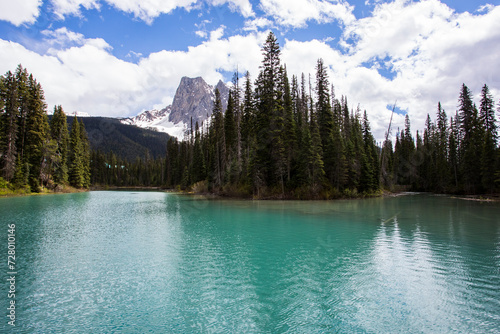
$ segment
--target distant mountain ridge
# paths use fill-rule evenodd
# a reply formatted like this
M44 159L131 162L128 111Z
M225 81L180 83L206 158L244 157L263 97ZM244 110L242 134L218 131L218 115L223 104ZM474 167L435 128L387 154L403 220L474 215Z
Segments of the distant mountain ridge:
M207 84L203 78L199 77L193 78L183 77L176 91L172 104L160 110L150 110L142 112L136 116L120 120L122 123L167 133L172 136L182 139L193 121L193 127L196 122L200 125L211 116L215 97L215 90L218 89L220 93L223 110L226 110L229 93L229 88L220 80L215 87Z
M142 159L151 158L163 158L165 155L167 142L170 137L168 134L141 128L135 126L123 124L117 118L95 117L78 117L79 121L83 122L87 133L92 150L108 153L113 152L117 156L131 162L135 161L138 157ZM73 121L71 117L67 119L70 127Z

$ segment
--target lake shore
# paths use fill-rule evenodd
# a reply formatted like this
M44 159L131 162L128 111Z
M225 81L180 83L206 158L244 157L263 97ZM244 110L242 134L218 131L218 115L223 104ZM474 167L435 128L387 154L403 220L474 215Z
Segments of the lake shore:
M40 196L44 195L63 194L75 193L88 192L90 189L80 189L69 186L63 186L65 187L56 188L55 190L51 190L44 187L40 192L31 192L29 189L25 188L16 189L12 190L8 188L0 188L0 198L20 197L29 196Z

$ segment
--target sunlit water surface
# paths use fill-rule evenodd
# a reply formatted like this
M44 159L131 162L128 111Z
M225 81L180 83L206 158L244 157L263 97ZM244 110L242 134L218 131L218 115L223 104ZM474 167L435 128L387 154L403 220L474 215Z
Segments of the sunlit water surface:
M0 331L48 333L165 333L169 332L188 333L297 333L350 332L363 333L500 333L500 205L429 195L411 195L392 198L327 202L295 202L218 200L156 192L91 192L78 194L0 199L0 228L2 290L0 294L0 306L3 310ZM16 328L7 325L7 224L16 223Z

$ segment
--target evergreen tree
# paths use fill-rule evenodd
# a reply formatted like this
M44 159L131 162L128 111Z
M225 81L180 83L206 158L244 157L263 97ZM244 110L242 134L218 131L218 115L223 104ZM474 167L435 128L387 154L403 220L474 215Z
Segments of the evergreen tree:
M459 159L460 164L461 178L464 189L467 193L477 193L481 184L481 151L482 131L479 118L478 111L472 100L472 95L467 86L463 84L460 94L459 103L460 140Z
M193 152L192 175L193 183L195 183L205 179L206 177L206 169L203 152L198 122L196 122L195 131L195 138Z
M247 72L245 79L245 87L243 107L243 112L242 121L240 129L242 140L243 146L248 153L249 149L250 137L254 131L255 113L252 86L250 79L250 74Z
M70 137L70 146L71 152L70 156L69 173L69 181L72 186L78 188L84 187L85 183L84 169L83 152L83 148L81 144L81 136L80 132L81 128L78 120L75 115L71 128ZM116 163L111 162L111 166L115 166Z
M45 146L50 144L48 139L49 135L49 126L46 111L46 106L44 102L44 95L40 84L30 75L29 80L29 99L28 104L29 112L27 116L26 127L27 128L26 145L25 151L28 158L27 160L29 164L29 183L32 191L38 192L41 185L42 167L45 157L45 153L49 152Z
M3 144L1 149L2 155L1 154L2 163L1 164L2 176L6 181L11 181L14 177L16 170L17 146L16 147L18 125L17 121L19 112L18 105L18 96L17 83L14 75L9 70L5 76L2 94L4 109L0 116L2 119Z
M482 87L480 106L480 121L484 131L481 155L481 171L482 185L485 190L489 192L493 192L495 188L495 169L497 145L497 128L495 116L494 102L487 85L486 84Z
M280 78L280 49L275 35L270 32L263 47L263 53L264 57L259 75L256 84L255 93L257 104L255 130L256 138L256 146L253 164L255 180L254 185L259 193L259 187L272 185L277 178L281 179L280 175L283 175L283 160L284 152L282 138L280 137L283 123L282 117L283 111L280 102L281 95L278 89Z
M294 163L296 148L296 124L294 115L293 110L293 103L290 85L288 78L286 68L284 68L282 74L282 78L281 87L283 87L283 98L284 116L283 114L284 122L283 129L284 143L286 164L286 168L287 182L290 183L292 176L292 167Z
M80 135L81 157L82 167L83 187L86 188L90 187L90 181L91 177L90 172L90 145L83 121L79 123L80 129ZM146 160L148 156L148 151L146 151Z
M449 141L448 142L450 135L448 130L447 117L445 110L441 108L441 103L438 103L436 136L435 155L436 188L433 191L441 192L445 192L451 180L451 169L448 162L450 160Z
M365 109L363 117L362 129L363 135L364 150L366 157L366 161L362 168L362 172L361 191L365 191L370 192L375 191L379 189L379 177L380 171L379 162L375 140L371 132L370 126L366 110Z
M240 127L242 152L242 178L246 184L249 184L250 170L250 155L252 144L255 140L254 136L255 110L252 87L249 73L247 71L245 78L244 94L243 109L243 113Z
M457 113L455 118L451 117L450 122L450 132L448 144L449 156L449 164L451 168L452 176L452 183L455 192L459 186L459 126L458 122L459 118Z
M55 164L54 169L54 182L57 184L61 183L63 184L68 181L68 168L67 164L68 158L68 130L67 119L61 105L54 107L54 112L50 123L51 129L51 135L52 139L56 141L57 145L56 153L59 158L58 163Z
M225 135L226 155L226 161L230 163L234 157L235 159L237 152L237 132L235 114L235 102L233 98L233 91L229 91L228 103L226 111L224 114L224 131Z
M343 187L346 179L346 157L344 149L344 138L342 138L340 131L340 123L334 120L332 109L330 102L330 95L328 89L329 84L326 69L323 64L323 59L318 59L316 66L316 97L317 95L316 109L319 131L321 138L321 143L323 150L323 160L325 164L325 172L329 182L339 189ZM348 151L352 153L352 146L347 142ZM348 166L354 167L354 162ZM354 171L351 167L350 172Z
M324 183L325 179L324 163L322 158L323 154L319 129L316 119L315 114L311 114L311 130L310 145L309 142L309 135L307 132L306 135L305 142L307 147L310 147L310 155L308 160L310 165L310 174L311 184L313 192L317 192Z
M224 120L222 112L222 105L220 97L220 93L217 88L215 92L215 97L214 108L212 114L211 132L213 156L214 176L214 184L216 188L222 187L224 183L224 179L226 163L226 143L224 127Z

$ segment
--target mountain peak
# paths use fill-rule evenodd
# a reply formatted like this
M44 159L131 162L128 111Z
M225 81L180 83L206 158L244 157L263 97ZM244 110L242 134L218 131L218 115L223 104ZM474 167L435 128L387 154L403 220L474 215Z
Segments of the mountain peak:
M145 111L134 117L123 120L122 123L132 124L145 128L155 128L159 131L166 132L171 135L182 138L185 132L190 128L191 120L200 124L209 118L212 113L215 96L215 89L219 89L223 110L227 108L229 89L221 79L214 88L210 85L201 77L192 78L184 76L182 77L173 100L172 105L166 107L160 111L153 110L149 111Z

